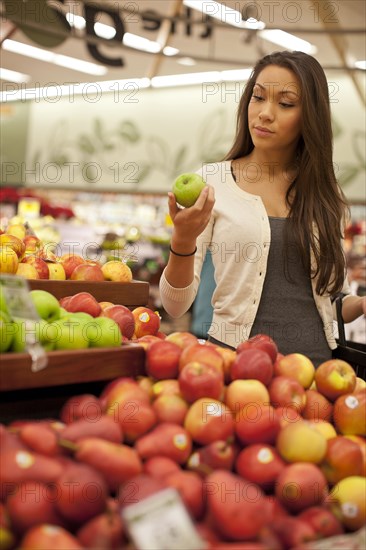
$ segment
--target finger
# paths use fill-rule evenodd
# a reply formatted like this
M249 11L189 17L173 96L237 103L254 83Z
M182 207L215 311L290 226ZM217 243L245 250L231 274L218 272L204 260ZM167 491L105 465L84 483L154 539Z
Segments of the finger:
M201 209L201 211L206 203L208 196L213 193L213 189L210 185L206 185L202 190L194 205L197 209Z

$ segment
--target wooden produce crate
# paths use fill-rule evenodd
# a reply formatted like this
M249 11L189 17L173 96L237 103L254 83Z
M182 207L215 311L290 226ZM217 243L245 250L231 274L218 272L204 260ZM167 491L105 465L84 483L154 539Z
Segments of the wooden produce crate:
M60 281L38 279L40 280L29 280L29 286L31 290L38 289L47 291L51 293L58 299L68 296L74 295L80 292L88 292L94 296L97 301L106 301L124 305L130 309L140 306L147 306L149 298L149 283L144 281L133 281L130 283L124 283L108 281L99 282L62 280Z
M47 367L37 372L31 371L31 356L26 353L16 353L0 354L0 422L5 424L21 419L31 419L58 418L62 406L71 396L91 393L98 396L108 382L116 378L125 376L134 378L145 374L145 351L143 347L137 344L126 344L118 348L108 348L65 351L53 351L47 353L48 363Z

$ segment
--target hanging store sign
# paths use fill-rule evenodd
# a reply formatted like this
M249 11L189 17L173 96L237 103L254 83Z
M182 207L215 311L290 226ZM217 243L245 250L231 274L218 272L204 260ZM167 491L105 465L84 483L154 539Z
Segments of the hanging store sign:
M137 2L127 2L121 7L117 1L115 10L103 2L90 2L63 0L25 0L21 2L17 0L4 0L6 17L13 22L33 41L45 47L56 47L73 35L73 30L66 17L65 8L68 8L71 15L80 14L86 20L85 33L85 40L87 49L94 59L107 66L119 67L125 64L123 57L119 56L108 56L99 49L103 45L122 45L123 38L130 24L139 24L142 30L149 32L155 32L159 30L166 19L170 22L170 34L183 33L187 36L191 36L193 23L198 30L198 39L208 39L212 33L212 20L209 16L203 15L197 26L197 19L193 20L192 9L183 6L183 12L179 19L169 18L152 9L140 11ZM95 33L95 24L98 23L102 14L108 15L115 30L115 35L109 39L102 38Z

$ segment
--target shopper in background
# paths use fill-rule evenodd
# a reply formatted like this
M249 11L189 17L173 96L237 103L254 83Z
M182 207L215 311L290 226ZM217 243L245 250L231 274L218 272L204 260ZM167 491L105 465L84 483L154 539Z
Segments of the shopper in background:
M276 52L258 61L246 86L238 107L236 135L233 146L223 162L206 164L199 172L208 184L192 207L183 209L177 205L173 194L169 193L169 211L174 223L169 260L160 280L160 290L163 306L172 317L179 317L191 306L199 287L201 270L207 248L211 251L215 272L216 287L213 296L213 317L209 332L210 340L235 348L242 341L258 333L267 334L275 340L281 353L304 353L317 365L330 358L336 345L334 336L332 298L341 292L345 295L342 314L345 322L349 322L366 312L365 298L350 295L342 244L342 233L348 211L345 198L337 183L333 168L333 151L330 107L327 80L322 68L315 58L301 52Z

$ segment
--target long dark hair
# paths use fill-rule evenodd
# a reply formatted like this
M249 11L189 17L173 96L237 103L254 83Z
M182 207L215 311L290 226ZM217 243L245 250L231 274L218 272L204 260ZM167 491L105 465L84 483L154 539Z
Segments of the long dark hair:
M254 148L248 126L248 107L258 75L267 65L275 65L289 69L297 76L301 85L302 109L302 128L297 150L296 163L298 175L289 187L285 198L290 209L285 238L288 244L290 235L294 238L299 248L304 266L309 266L309 244L316 260L311 272L312 279L317 277L316 290L318 294L335 294L342 289L346 268L345 259L341 244L343 227L348 209L345 197L337 182L333 165L333 140L328 85L324 70L315 58L302 52L291 52L285 51L268 54L257 62L247 83L238 107L236 133L233 145L224 160L231 160L247 156Z

